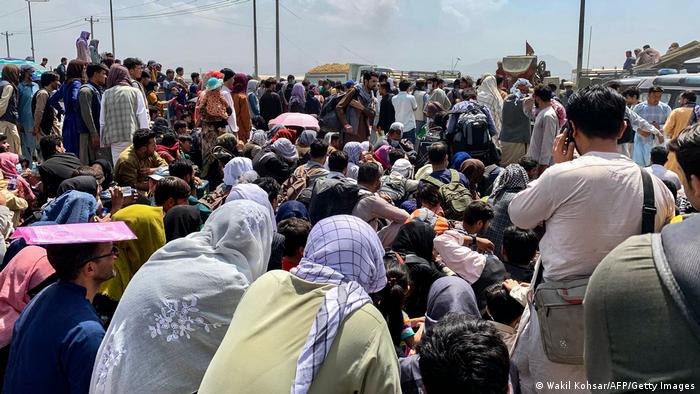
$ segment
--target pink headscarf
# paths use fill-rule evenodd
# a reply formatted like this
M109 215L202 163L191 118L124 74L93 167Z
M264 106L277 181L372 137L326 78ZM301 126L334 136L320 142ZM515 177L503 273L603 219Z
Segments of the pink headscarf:
M2 172L4 180L9 180L12 176L16 176L17 181L18 195L28 201L33 201L35 197L28 182L23 177L18 174L16 166L19 162L19 158L18 155L10 152L0 153L0 171Z
M246 74L240 73L236 73L233 78L234 78L234 84L232 89L232 93L246 93L247 83L248 82Z
M27 246L16 255L0 273L0 348L6 346L11 342L14 323L30 300L27 293L45 280L55 272L47 258L45 249L37 246Z
M106 89L119 85L126 86L131 86L131 81L128 69L120 64L114 64L109 68L108 76L106 82Z
M377 149L374 153L374 158L382 165L385 170L392 168L389 160L389 152L392 148L391 145L383 145Z

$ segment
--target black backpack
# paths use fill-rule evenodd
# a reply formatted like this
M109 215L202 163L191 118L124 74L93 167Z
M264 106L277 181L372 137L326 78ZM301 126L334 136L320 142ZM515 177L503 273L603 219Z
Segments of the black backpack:
M458 116L454 132L450 136L450 141L452 146L453 152L468 152L472 158L479 159L487 165L494 161L493 155L495 146L492 141L489 129L488 121L483 106L473 102L473 107L468 110L458 110L450 113Z
M336 215L351 215L354 208L360 198L358 185L345 179L327 178L316 180L313 186L309 207L309 213L310 221L312 225L325 218Z
M335 111L337 106L340 101L344 97L345 93L330 96L326 99L321 109L319 117L319 124L322 131L329 132L336 132L340 131L341 127L340 122Z

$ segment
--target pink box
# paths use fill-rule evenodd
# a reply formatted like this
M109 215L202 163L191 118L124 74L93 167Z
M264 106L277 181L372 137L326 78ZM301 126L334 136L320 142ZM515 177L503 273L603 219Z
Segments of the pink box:
M109 242L131 240L138 239L125 222L117 221L116 222L94 223L87 223L25 227L17 228L10 239L24 238L27 244L31 245L54 244L67 244L101 242Z

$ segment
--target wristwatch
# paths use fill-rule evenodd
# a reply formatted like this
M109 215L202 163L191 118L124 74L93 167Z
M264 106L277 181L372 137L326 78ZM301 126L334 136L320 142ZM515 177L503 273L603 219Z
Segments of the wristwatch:
M476 246L477 242L477 238L475 234L471 234L472 244L474 246Z

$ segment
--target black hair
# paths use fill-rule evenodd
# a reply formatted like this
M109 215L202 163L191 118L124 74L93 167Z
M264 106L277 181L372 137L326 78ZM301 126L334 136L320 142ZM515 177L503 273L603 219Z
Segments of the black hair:
M423 80L417 80L415 85L415 89L417 90L421 90L425 88L426 82Z
M190 176L194 174L194 166L193 162L187 159L181 158L175 160L169 164L169 175L183 179L187 176L190 175Z
M257 185L267 193L270 204L277 200L280 189L280 185L274 178L270 177L260 177L253 181L254 184Z
M62 57L60 60L61 62L66 61L67 61L67 58L66 57Z
M677 200L677 195L678 189L675 184L671 181L667 179L662 180L662 181L672 194L674 198L674 201Z
M689 103L695 103L696 101L696 94L694 91L690 90L686 90L681 93L680 97L683 98L687 99Z
M340 134L338 133L333 133L331 136L330 140L331 142L332 143L336 142L340 140Z
M468 76L461 77L460 80L466 84L468 88L471 87L473 87L474 83L474 81L472 77L467 75Z
M407 292L410 281L409 270L407 265L399 263L397 259L392 257L393 252L388 252L384 259L387 281L386 286L378 292L372 295L373 302L384 318L386 320L393 343L396 346L400 345L403 327L403 309L407 296Z
M473 87L469 87L462 90L462 98L465 100L475 100L477 97L477 91Z
M426 333L418 347L419 365L425 389L427 393L494 394L505 394L508 389L508 381L510 364L508 351L495 327L489 321L477 320L465 314L449 313L436 324Z
M363 81L367 81L374 77L377 78L379 78L379 76L377 72L375 71L365 71L363 74L362 79L363 77Z
M549 87L542 84L538 85L534 88L533 96L539 97L543 101L547 102L551 101L551 100L553 96L552 91Z
M96 255L100 243L78 243L76 244L57 244L45 245L47 258L52 267L54 268L59 279L70 281L74 280L78 277L80 269L92 259L97 256Z
M620 87L621 89L621 85L620 83L616 81L612 81L607 84L607 87L616 91L619 91Z
M638 88L634 87L630 87L626 89L621 93L623 97L634 97L639 98L640 96L640 92Z
M335 150L329 155L328 160L328 166L330 171L342 172L347 168L349 160L348 155L344 152L339 150Z
M178 67L175 69L176 73L183 72L184 72L184 68L182 67Z
M174 74L174 70L172 69L167 69L166 72L166 74Z
M499 85L504 81L504 77L500 75L495 76L497 85Z
M97 179L101 174L91 166L80 166L73 170L71 177L86 176L91 176Z
M518 164L522 167L528 172L538 167L538 162L531 157L529 156L523 156L518 162Z
M287 77L287 81L291 79L294 80L295 80L295 76L291 74L290 73Z
M539 241L535 233L531 230L525 229L521 229L515 226L510 226L505 229L503 233L502 248L505 252L508 262L512 264L524 267L528 267L537 252Z
M175 133L167 132L162 136L160 144L166 147L170 147L174 145L174 144L178 142L178 138L176 134Z
M323 158L327 154L328 148L328 144L321 140L317 139L310 144L310 148L309 152L311 159L316 159Z
M27 158L22 158L19 160L19 164L24 166L25 164L28 168L29 167L31 163L30 162Z
M651 149L650 156L651 165L652 164L664 165L668 160L668 150L664 145L655 146Z
M443 79L438 77L439 78L435 78L434 81L436 85L444 84L444 80Z
M174 122L173 127L174 130L177 130L181 128L187 128L187 123L181 120L178 120Z
M144 78L150 79L151 77L150 73L146 71L142 71L141 75L141 79L145 79Z
M294 217L281 221L278 225L278 233L284 236L285 240L284 243L284 249L283 256L294 256L299 248L305 248L311 228L310 222L304 219Z
M42 88L47 86L52 83L59 80L60 78L58 74L52 71L49 71L42 74L40 80L40 84ZM89 67L88 65L88 71L89 69L90 65ZM90 75L87 76L90 77Z
M675 153L679 164L686 178L689 187L691 187L691 176L700 177L700 122L687 128L669 143L668 147L670 151Z
M558 89L557 85L553 83L548 83L550 84L547 84L548 89L554 94L557 90Z
M410 81L404 79L399 82L399 90L402 91L407 91L411 85Z
M608 139L616 139L622 127L624 120L626 108L626 103L624 99L620 94L613 90L599 85L594 85L582 89L576 92L569 97L566 111L567 118L575 125L577 130L589 137Z
M193 80L201 75L197 72L192 72L190 75L191 80Z
M357 182L363 184L370 184L376 181L381 178L382 174L381 166L376 163L372 162L363 163L359 166Z
M178 135L178 139L180 143L189 142L191 142L193 139L191 135L188 135L184 134L186 135Z
M101 71L104 71L108 73L109 69L103 64L89 64L88 66L87 64L86 72L87 78L91 78L97 73ZM49 74L45 72L42 76L42 82L43 80L43 75Z
M390 92L391 91L390 86L388 82L380 82L379 84L379 88L382 89L383 89L388 92Z
M463 222L469 225L473 225L479 221L489 221L494 218L494 212L493 208L489 203L479 200L474 200L468 204L466 208L464 213Z
M400 159L403 159L406 155L406 154L402 149L396 148L392 148L388 153L388 155L389 163L393 166L396 161Z
M170 198L177 200L187 199L190 196L191 190L190 186L181 178L173 176L167 176L157 181L154 193L154 201L156 206L162 206Z
M428 159L431 164L442 164L448 155L448 146L443 142L436 142L431 145L428 149Z
M143 66L143 62L139 59L137 58L129 57L125 59L124 59L122 63L123 66L129 70L137 66Z
M380 73L378 79L380 83L388 81L389 76L385 73Z
M52 156L57 153L57 148L63 144L61 136L52 134L52 135L43 136L40 141L40 149L43 159L46 160Z
M147 146L150 140L155 138L156 134L150 129L138 129L134 134L132 139L133 145L133 149L136 150L142 147Z
M440 204L439 190L437 186L427 182L420 182L415 196L418 206L422 206L422 202L426 202L432 206L436 206Z
M229 68L224 68L219 71L223 74L223 81L225 82L234 77L235 76L235 72Z
M504 288L500 282L486 287L485 292L486 304L488 308L488 311L493 320L501 324L510 325L520 317L524 310L524 306L512 297L510 295L508 290Z

